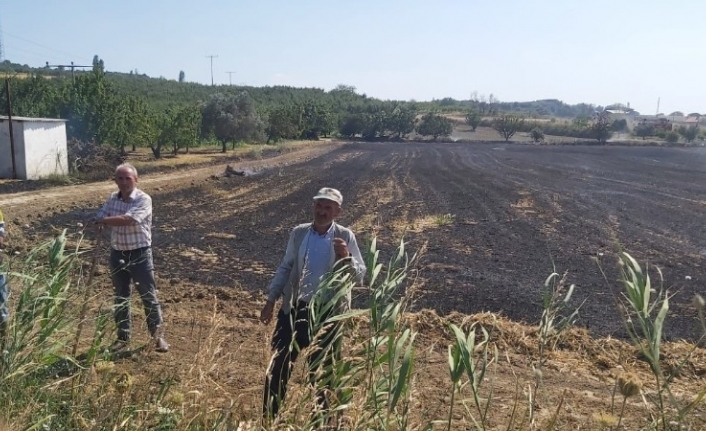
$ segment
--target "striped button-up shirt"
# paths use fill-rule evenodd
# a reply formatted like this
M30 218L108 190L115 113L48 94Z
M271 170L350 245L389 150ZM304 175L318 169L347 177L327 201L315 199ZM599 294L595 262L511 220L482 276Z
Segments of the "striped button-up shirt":
M5 227L4 219L2 211L0 209L0 237L5 237L6 234Z
M147 194L140 190L134 189L127 199L123 200L120 192L115 192L110 195L106 202L96 215L97 219L114 216L126 215L135 220L135 224L124 226L111 226L111 247L116 250L123 251L131 250L151 246L152 202L151 197Z

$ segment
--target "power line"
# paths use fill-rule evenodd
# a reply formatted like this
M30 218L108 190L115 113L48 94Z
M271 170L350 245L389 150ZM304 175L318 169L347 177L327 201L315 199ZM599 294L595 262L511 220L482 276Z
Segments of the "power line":
M70 65L50 65L49 62L46 62L46 67L60 67L65 68L63 67L69 68L71 69L72 81L73 82L75 82L75 78L74 71L75 68L91 68L94 66L87 66L75 65L73 61L72 61Z
M74 54L65 52L31 40L7 32L3 32L3 34L32 44L61 54L82 59L88 59L85 57L79 56Z
M228 71L224 73L230 74L229 75L229 85L233 86L232 85L232 74L237 73L234 71Z
M217 58L219 56L215 55L207 55L206 58L210 58L211 70L211 76L212 86L214 85L213 72L213 58Z

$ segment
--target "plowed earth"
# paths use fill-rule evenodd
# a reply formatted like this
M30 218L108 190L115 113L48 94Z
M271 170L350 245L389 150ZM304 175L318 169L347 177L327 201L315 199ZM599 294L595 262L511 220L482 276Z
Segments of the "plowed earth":
M690 304L695 293L703 292L706 279L706 231L702 218L706 205L706 153L701 149L505 145L501 144L356 143L318 145L273 158L235 165L256 173L243 177L221 178L222 166L141 177L139 186L153 197L155 264L171 350L166 356L148 352L117 362L120 366L154 384L160 374L175 377L186 391L193 388L207 394L212 405L225 405L233 398L243 418L258 418L262 379L269 353L267 345L271 330L256 321L268 283L283 254L290 228L310 219L311 197L321 186L339 187L344 197L344 212L339 222L353 227L363 245L375 234L384 257L390 256L403 234L409 251L423 250L416 274L412 320L421 332L416 387L419 419L446 418L449 386L446 368L447 321L481 321L493 328L503 356L497 378L492 423L499 426L508 418L518 387L534 380L529 366L536 351L536 324L541 314L541 287L551 271L566 272L567 282L577 285L571 304L582 305L577 325L547 364L539 423L546 423L563 398L558 429L597 429L591 414L606 411L615 376L624 368L649 380L647 367L621 339L625 336L615 303L621 292L616 253L622 248L642 263L661 268L672 297L665 335L671 358L679 358L689 347L676 341L700 336L697 313ZM73 234L115 186L107 182L0 196L0 203L15 239L10 245L22 253L38 241L65 227ZM698 350L677 384L687 401L705 384L700 377L706 372L702 350ZM105 264L108 249L103 244L97 302L110 303L111 292ZM629 417L624 424L631 430L646 423L646 406L637 401L628 404ZM134 316L138 334L146 333L137 301ZM203 365L211 370L202 375L194 371ZM658 273L652 272L654 285L659 288ZM364 297L358 296L354 305L364 306ZM89 232L86 246L96 243ZM693 422L703 426L698 411ZM484 311L500 315L495 321Z

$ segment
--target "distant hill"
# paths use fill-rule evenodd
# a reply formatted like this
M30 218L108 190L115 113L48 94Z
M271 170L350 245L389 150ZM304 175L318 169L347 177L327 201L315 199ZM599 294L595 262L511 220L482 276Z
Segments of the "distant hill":
M366 105L380 100L348 91L328 91L318 88L300 88L285 86L268 86L262 87L221 85L212 86L189 82L180 83L175 80L150 77L144 74L112 72L107 72L106 76L118 91L128 95L144 97L153 108L162 109L172 106L189 104L207 100L213 93L234 93L246 90L259 106L269 106L288 102L301 103L310 100L321 101L334 106ZM496 102L493 107L497 111L512 112L531 117L558 117L569 118L583 116L590 116L602 107L589 104L580 104L570 105L556 99L545 99L536 101L520 102ZM39 73L46 76L71 79L71 70L44 67L35 68L6 60L0 64L0 74L7 76L32 73ZM478 105L478 101L444 98L427 102L415 102L421 109L439 109L445 111L461 111L471 109ZM74 73L78 76L89 72L77 69ZM389 101L399 103L407 103L402 101Z

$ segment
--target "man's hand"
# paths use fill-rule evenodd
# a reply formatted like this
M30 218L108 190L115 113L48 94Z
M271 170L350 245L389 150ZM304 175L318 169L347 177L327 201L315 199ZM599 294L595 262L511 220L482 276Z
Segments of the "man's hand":
M350 252L348 250L347 245L344 239L340 238L335 238L333 243L334 249L335 254L338 259L346 258L350 256Z
M272 319L273 316L274 304L273 302L267 301L260 313L260 321L266 325L270 323Z
M104 228L105 224L101 223L101 219L94 219L92 221L94 228L96 234L98 235L102 234L102 232Z

